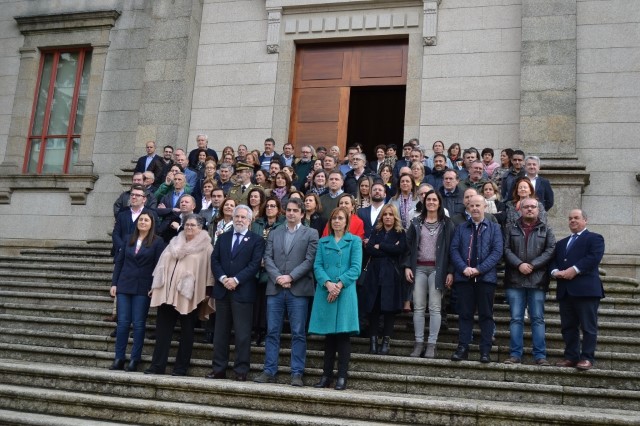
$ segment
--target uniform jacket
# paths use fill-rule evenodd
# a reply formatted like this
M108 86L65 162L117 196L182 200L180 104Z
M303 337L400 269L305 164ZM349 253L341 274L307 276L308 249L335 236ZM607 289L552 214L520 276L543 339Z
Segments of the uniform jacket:
M210 261L212 249L207 231L202 230L188 243L186 239L184 231L174 237L163 252L153 273L151 307L156 307L165 304L172 305L180 314L185 315L196 309L205 298L206 292L206 287L213 285L213 278L211 271Z
M257 274L260 268L264 252L265 244L263 237L248 230L234 255L231 250L234 234L233 230L218 235L211 259L211 266L216 283L213 289L213 298L218 299L224 299L229 293L233 301L241 303L255 303L256 296ZM231 292L225 288L219 280L221 276L234 277L239 281L235 290Z
M289 250L285 250L285 236L288 231L286 223L270 232L266 242L264 257L264 266L268 275L268 281L266 291L266 295L277 295L283 288L275 283L276 278L281 275L290 275L293 280L290 290L293 295L310 297L314 295L314 282L313 267L319 238L315 230L301 225L295 233L294 237Z
M249 191L255 187L259 186L249 182L243 194L242 189L242 184L237 184L231 187L227 195L228 197L233 199L236 201L236 205L242 204L247 205L248 203L248 195Z
M160 257L165 247L165 245L161 238L156 237L149 248L144 244L142 244L137 254L135 252L136 244L132 245L128 244L129 237L127 235L126 244L117 254L115 261L112 283L113 286L117 286L117 293L122 294L147 295L152 286L153 276L153 272Z
M552 259L556 244L555 237L550 227L542 222L538 221L525 244L525 235L520 219L509 228L505 229L505 242L504 251L506 266L504 283L506 288L535 288L547 291L550 279L548 266ZM521 263L530 263L534 268L532 274L524 275L517 269Z
M453 266L449 260L449 256L451 241L453 237L455 227L451 219L444 217L444 224L439 233L436 242L436 271L435 284L437 289L443 290L447 274L455 272ZM420 217L416 217L411 222L411 224L407 231L407 250L402 261L403 268L410 268L415 276L416 271L418 254L421 240L421 230L422 222Z
M322 335L338 333L359 333L358 308L358 303L356 291L356 281L361 273L362 265L362 242L360 238L347 232L337 243L332 235L319 239L314 266L314 271L317 283L309 327L309 333ZM327 300L328 292L324 284L328 281L336 283L341 280L344 287L336 300L330 304Z
M551 263L550 270L558 269L562 270L575 266L581 271L573 280L557 279L557 299L562 299L568 295L576 297L604 297L604 292L601 280L599 276L599 265L602 259L605 248L604 238L600 234L589 232L586 228L581 235L574 241L568 251L566 249L569 237L562 239L556 245L556 250L555 255Z
M500 227L497 223L492 222L485 218L479 225L478 239L474 242L478 244L477 257L477 263L476 267L481 274L475 280L497 285L497 275L496 266L501 259L503 252L503 244L504 244ZM466 282L470 280L463 273L464 269L469 266L468 261L471 239L475 224L470 220L459 225L455 228L450 250L450 260L453 265L455 271L454 276L454 282Z

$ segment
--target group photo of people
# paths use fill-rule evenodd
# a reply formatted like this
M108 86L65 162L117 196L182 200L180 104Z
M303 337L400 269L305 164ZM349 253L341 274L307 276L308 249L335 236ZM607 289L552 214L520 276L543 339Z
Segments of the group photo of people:
M509 308L509 353L502 363L589 370L595 366L599 301L605 296L598 269L606 247L602 235L587 230L588 213L579 208L553 214L567 218L568 237L558 241L548 222L548 213L555 207L552 182L540 175L541 159L517 149L473 148L438 140L427 145L414 138L403 144L376 145L368 159L363 144L354 143L343 153L339 147L284 144L277 150L273 138L264 139L263 150L250 150L242 144L215 152L205 134L197 135L193 151L148 142L134 169L131 186L114 202L112 313L106 320L115 322L115 357L110 370L138 371L145 339L155 339L152 359L144 374L166 374L172 338L179 322L179 343L171 375L187 376L198 328L204 330L204 343L213 344L211 370L205 378L277 383L281 338L290 338L290 385L304 387L308 335L323 336L323 372L315 387L346 390L354 335L368 339L368 354L492 362L496 328L494 306L498 288ZM548 359L545 338L545 303L554 279L565 346L563 359L553 363ZM457 319L457 344L453 353L443 354L437 342L451 320ZM394 347L394 329L406 318L413 330L413 348ZM249 377L252 346L265 347L264 368L254 377ZM531 332L531 358L525 357L525 333ZM470 346L477 343L479 353L470 355ZM156 308L155 318L149 319L150 308ZM147 328L147 323L156 325L153 334Z

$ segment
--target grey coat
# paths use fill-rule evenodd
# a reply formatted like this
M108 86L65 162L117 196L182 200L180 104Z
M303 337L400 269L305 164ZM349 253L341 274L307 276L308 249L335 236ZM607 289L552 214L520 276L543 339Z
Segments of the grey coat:
M509 227L505 229L505 244L504 251L506 267L504 284L506 288L535 288L547 291L550 279L548 266L554 255L556 240L551 228L541 221L537 224L525 244L525 234L519 219ZM528 275L523 275L517 267L522 263L529 263L534 267L534 271Z
M268 281L265 295L277 295L283 288L275 283L277 277L281 275L291 275L293 280L290 290L294 296L313 296L315 292L315 286L313 270L319 236L317 230L303 226L300 226L295 235L289 251L285 251L285 235L288 231L286 223L270 231L268 236L264 256L264 265L268 275Z
M449 218L444 217L444 226L439 232L436 244L436 272L435 285L438 290L443 290L447 274L455 272L453 266L449 261L449 253L451 240L454 232L454 224ZM407 250L402 263L403 269L410 268L415 276L421 235L420 229L421 227L421 221L420 217L415 217L412 221L407 231Z

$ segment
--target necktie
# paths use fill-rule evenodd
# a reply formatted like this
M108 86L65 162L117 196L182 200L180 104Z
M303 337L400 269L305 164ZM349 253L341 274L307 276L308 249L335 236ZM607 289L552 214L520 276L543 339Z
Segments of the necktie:
M577 234L572 234L572 235L569 240L566 247L566 251L568 251L570 247L574 242L575 240L578 236Z
M235 239L232 248L232 253L235 253L236 249L237 249L242 236L241 234L236 232L235 234L234 232Z
M246 188L243 184L241 191L243 194L246 190Z

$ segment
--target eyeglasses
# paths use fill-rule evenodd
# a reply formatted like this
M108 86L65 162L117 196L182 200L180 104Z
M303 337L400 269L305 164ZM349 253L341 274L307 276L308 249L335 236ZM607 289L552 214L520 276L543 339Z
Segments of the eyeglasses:
M132 193L131 192L130 197L135 198L141 197L145 197L145 195L143 194L135 194Z
M302 154L311 154L311 151L301 151Z
M533 210L533 209L537 209L539 207L535 205L528 205L526 206L522 206L522 209Z
M186 228L195 228L199 226L196 224L191 223L187 223L183 226Z
M277 205L273 204L268 204L267 203L266 208L277 208Z

